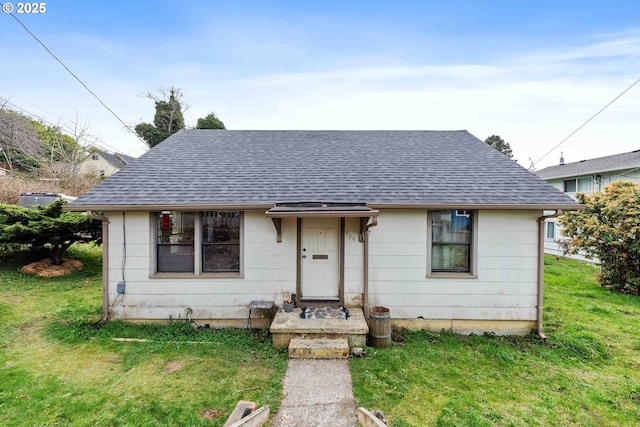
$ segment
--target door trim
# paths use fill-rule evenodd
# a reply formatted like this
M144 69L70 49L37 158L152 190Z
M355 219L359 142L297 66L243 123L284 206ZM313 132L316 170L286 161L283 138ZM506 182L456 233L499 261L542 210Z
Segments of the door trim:
M338 245L338 269L339 275L338 282L338 302L340 305L344 305L344 278L345 274L344 265L345 254L344 247L345 221L345 217L340 217L338 232L338 237L337 241ZM297 242L296 246L297 250L296 265L296 288L297 300L299 304L304 296L302 292L302 218L298 217L297 220ZM313 303L313 299L307 302Z

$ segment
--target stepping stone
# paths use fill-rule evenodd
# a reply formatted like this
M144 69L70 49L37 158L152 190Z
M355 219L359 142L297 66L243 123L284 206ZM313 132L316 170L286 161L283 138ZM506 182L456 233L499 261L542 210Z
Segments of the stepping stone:
M304 338L292 338L289 345L289 357L295 359L347 359L349 355L349 345L347 339L343 338L339 339L318 338L314 339Z

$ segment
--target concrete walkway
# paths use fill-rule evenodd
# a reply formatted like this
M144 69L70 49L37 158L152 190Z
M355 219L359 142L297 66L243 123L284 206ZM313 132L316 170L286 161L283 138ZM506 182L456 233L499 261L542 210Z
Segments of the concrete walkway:
M352 390L352 381L349 368L349 363L347 359L326 360L316 359L290 359L287 368L283 384L284 399L273 421L273 427L296 427L300 426L311 427L321 426L344 427L353 427L357 425L356 408Z

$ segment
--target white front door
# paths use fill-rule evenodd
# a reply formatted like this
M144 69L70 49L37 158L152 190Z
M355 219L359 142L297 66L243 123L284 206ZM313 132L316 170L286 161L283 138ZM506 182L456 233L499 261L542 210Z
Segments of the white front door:
M304 218L302 222L302 299L339 299L339 277L338 218L309 219Z

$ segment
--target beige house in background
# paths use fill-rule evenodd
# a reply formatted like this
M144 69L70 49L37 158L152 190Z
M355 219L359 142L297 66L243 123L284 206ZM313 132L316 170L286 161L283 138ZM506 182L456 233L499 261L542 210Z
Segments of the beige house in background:
M543 229L546 210L575 209L580 206L571 198L466 131L225 131L196 129L179 131L67 206L66 210L100 212L103 216L103 317L151 322L187 316L200 324L246 327L252 301L267 301L279 306L294 293L299 306L334 305L365 313L377 305L389 308L393 325L470 333L525 334L536 328L542 334L543 260ZM254 319L254 325L268 326L268 318Z
M101 177L109 177L121 169L137 158L118 153L111 154L101 150L97 150L90 154L79 164L78 168L79 174L88 174L97 175Z

